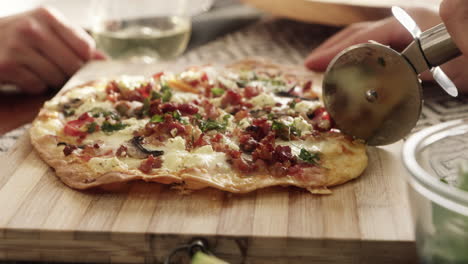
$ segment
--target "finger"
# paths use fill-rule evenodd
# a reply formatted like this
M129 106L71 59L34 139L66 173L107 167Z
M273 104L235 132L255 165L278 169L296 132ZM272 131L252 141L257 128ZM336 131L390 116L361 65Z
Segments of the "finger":
M404 31L397 21L391 18L377 22L371 23L362 28L345 39L332 45L311 57L306 60L306 67L318 71L324 71L332 59L340 52L347 47L357 44L368 42L369 40L373 40L383 44L394 46L400 46L402 42L408 43L411 38L409 34Z
M368 29L366 29L356 32L352 36L345 39L339 43L335 43L335 45L329 47L319 52L316 52L307 58L305 63L306 67L316 71L325 71L328 65L333 58L340 52L344 49L355 44L366 42L368 41L372 31Z
M29 49L19 55L18 62L20 63L36 74L40 78L45 81L48 86L54 87L58 87L62 86L65 82L67 78L64 72L61 71L59 67L52 63L41 54L34 50Z
M19 67L19 65L8 64L2 64L0 67L0 82L14 84L18 86L22 91L33 94L38 94L46 91L47 87L46 83L33 73L24 67Z
M68 22L62 14L56 10L52 8L46 8L42 7L37 9L37 15L39 19L49 25L53 32L72 49L82 60L86 61L91 59L93 55L95 48L95 43L92 37L87 34L82 28L72 24Z
M466 28L468 24L468 1L464 0L444 0L441 4L439 13L449 32L455 43L462 52L463 54L468 55L468 36L466 33Z
M353 34L363 29L367 23L359 23L348 26L331 37L329 38L315 49L314 50L313 52L318 52L322 50L330 47L342 42L342 41L346 39Z
M444 71L448 76L454 83L459 91L459 92L464 93L468 93L468 68L465 66L468 65L468 58L464 56L461 56L441 66Z
M96 50L93 52L92 59L95 60L105 60L109 58L102 52L98 50Z
M51 62L58 66L61 70L69 76L73 75L84 63L73 51L46 26L37 21L32 19L24 20L18 25L18 32L27 44L28 42Z

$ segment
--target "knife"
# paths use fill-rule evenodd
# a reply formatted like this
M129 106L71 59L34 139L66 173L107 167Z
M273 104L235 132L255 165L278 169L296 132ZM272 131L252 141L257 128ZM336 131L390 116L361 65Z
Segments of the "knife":
M344 50L333 59L325 72L322 89L325 107L335 122L337 127L344 133L366 141L367 145L384 145L393 143L405 137L415 126L419 118L423 101L421 82L418 75L427 70L431 70L434 78L445 91L452 96L457 96L458 92L455 86L438 66L461 55L460 51L454 43L448 33L444 24L440 24L422 32L412 18L401 8L393 7L392 11L397 20L412 34L414 41L408 45L404 51L400 53L387 46L374 42L355 45Z

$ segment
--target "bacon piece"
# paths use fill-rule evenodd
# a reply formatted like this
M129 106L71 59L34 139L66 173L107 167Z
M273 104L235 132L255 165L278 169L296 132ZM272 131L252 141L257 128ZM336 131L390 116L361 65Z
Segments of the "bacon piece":
M256 141L260 141L261 140L269 134L271 130L271 125L269 124L267 119L263 118L261 118L253 120L252 125L246 128L245 133L251 135Z
M239 141L241 150L242 150L245 152L251 153L252 152L256 149L259 144L252 136L248 134L245 134L240 136Z
M289 146L285 146L277 145L274 151L273 156L273 161L284 163L288 161L291 162L295 162L296 160L295 156L293 155L292 154L291 149Z
M160 106L160 108L163 113L172 112L176 111L177 110L177 106L173 103L164 103L164 104Z
M194 141L193 146L195 148L207 145L209 145L209 143L205 138L205 134L201 134L199 138L198 139Z
M220 116L219 112L215 106L208 101L206 100L202 102L202 103L205 113L206 118L214 120Z
M193 104L187 103L183 103L185 104L179 104L177 107L177 108L182 114L193 115L197 113L198 113L199 109Z
M64 147L63 152L65 156L67 156L71 154L72 154L73 151L77 149L77 146L73 145L70 145L68 144Z
M150 104L149 112L151 116L158 114L162 114L162 112L160 108L161 104L161 99L156 99L158 100L152 100Z
M324 132L328 131L334 127L334 123L329 114L324 107L320 107L315 110L312 115L308 115L315 130L319 131Z
M162 75L164 75L164 72L160 71L162 72L160 72L153 74L152 78L155 80L159 80Z
M244 89L244 96L248 99L252 98L260 94L262 91L261 87L255 86L246 86Z
M235 92L231 90L228 90L225 94L221 101L221 105L224 107L226 107L228 105L237 105L241 104L242 100L242 96L238 93Z
M246 110L242 110L238 111L235 115L235 117L234 115L236 121L239 121L249 116L249 112Z
M128 148L126 146L122 145L117 149L116 154L116 156L121 157L126 157L127 155Z
M120 98L118 98L120 94L120 90L118 87L118 83L117 85L116 81L112 80L113 81L108 82L106 86L105 90L107 94L107 100L112 101L110 102L115 102Z
M147 84L140 87L135 90L138 91L143 98L146 98L150 96L152 91L153 87L152 83L147 83Z
M267 163L270 163L273 159L274 146L275 134L271 133L261 141L259 145L252 154L253 160L261 159Z
M156 157L156 158L152 155L150 155L146 160L142 161L138 169L144 173L150 173L153 168L161 168L162 166L162 160L160 157Z
M244 173L249 173L255 171L256 166L253 164L248 162L241 158L237 158L232 160L232 167Z
M94 118L93 118L86 112L85 112L76 120L68 121L64 128L64 133L67 135L77 137L85 137L88 133L84 131L80 130L84 125L89 123L94 122Z

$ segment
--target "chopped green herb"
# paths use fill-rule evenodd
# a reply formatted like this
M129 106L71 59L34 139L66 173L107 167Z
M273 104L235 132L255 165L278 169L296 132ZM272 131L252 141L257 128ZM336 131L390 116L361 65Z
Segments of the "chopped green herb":
M160 94L157 92L153 90L151 92L151 97L150 95L151 100L161 99L159 98L161 98L161 94Z
M297 103L295 100L293 100L289 103L289 107L292 109L294 109Z
M448 184L448 181L444 178L440 178L440 181L446 184Z
M299 130L294 124L290 126L290 133L295 136L300 137L302 133L301 130Z
M228 121L231 117L233 115L227 114L223 116L223 121L228 122Z
M96 107L92 109L89 112L92 116L96 118L99 117L109 117L115 120L119 120L120 118L118 114L114 112L110 111L108 111L100 107Z
M166 84L161 87L161 92L160 90L162 101L165 102L169 102L172 97L172 89Z
M120 122L113 124L107 121L104 121L101 127L101 130L104 132L108 133L121 130L129 126L128 124L124 124Z
M377 63L383 67L387 66L386 65L386 63L383 57L378 57L377 61L379 62Z
M300 153L298 157L302 160L308 163L312 164L317 165L319 160L320 160L319 152L314 152L312 153L303 148L302 148Z
M220 123L216 121L208 119L209 120L204 121L202 120L199 125L199 126L203 133L204 132L211 130L220 130L222 131L226 129L226 124L224 123Z
M164 122L164 117L161 115L154 115L150 120L150 122L157 123Z
M151 99L148 97L146 98L145 98L143 103L142 112L143 116L148 116L149 114L150 107L150 103Z
M273 120L272 127L271 125L272 130L279 130L288 129L288 126L282 123L275 120Z
M270 113L267 115L267 119L269 120L273 120L275 117L276 116L272 113Z
M96 122L93 122L87 125L87 133L94 133L96 130L98 126Z
M224 94L225 90L221 88L217 87L213 88L212 87L211 91L214 96L220 96Z
M202 117L199 113L197 113L194 115L195 119L199 120L203 118Z

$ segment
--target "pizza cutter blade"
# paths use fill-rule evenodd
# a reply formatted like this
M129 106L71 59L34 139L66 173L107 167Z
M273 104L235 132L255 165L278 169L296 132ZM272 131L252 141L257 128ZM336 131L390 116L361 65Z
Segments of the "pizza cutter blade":
M323 97L326 108L339 129L345 133L365 141L370 145L384 145L396 142L406 136L416 124L420 116L423 99L421 83L418 77L420 73L430 69L438 83L452 96L457 96L457 91L454 85L438 66L460 55L460 51L452 41L443 24L439 24L415 37L414 41L401 53L379 43L368 43L355 45L344 50L333 59L326 71L323 83Z

